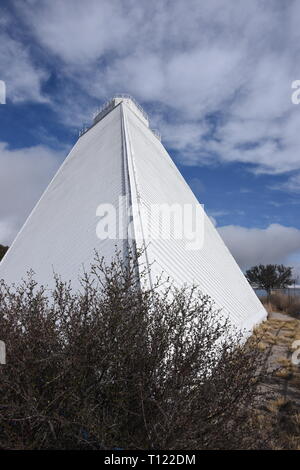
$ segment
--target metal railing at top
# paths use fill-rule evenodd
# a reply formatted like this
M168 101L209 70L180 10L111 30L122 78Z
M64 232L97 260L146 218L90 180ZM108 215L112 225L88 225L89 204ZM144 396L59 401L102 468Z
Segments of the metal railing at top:
M103 111L111 106L113 100L119 98L130 99L138 109L145 119L149 122L149 118L147 114L142 107L131 95L127 94L115 94L111 100L107 101L99 108L96 111L93 115L93 119L94 119Z
M90 127L86 126L85 126L81 129L80 129L78 133L79 137L81 137L84 133L88 131Z
M118 94L114 96L113 99L122 98L126 99L130 99L138 109L146 120L149 122L149 118L147 114L142 107L131 95L127 94Z
M113 101L114 100L119 98L130 99L134 104L140 112L142 115L147 121L149 124L149 118L147 114L142 107L131 95L127 94L118 94L113 96L112 100L107 101L99 108L93 113L93 120L95 120L97 116L112 107ZM89 126L89 127L85 125L79 132L79 138L89 130L91 126ZM151 130L156 137L161 141L161 133L156 129L151 129Z
M100 113L101 113L105 110L111 106L112 102L112 100L108 100L110 101L106 101L101 107L96 109L96 110L93 114L92 116L94 120Z
M160 142L161 140L161 133L156 129L151 129L151 130L156 137L157 137Z

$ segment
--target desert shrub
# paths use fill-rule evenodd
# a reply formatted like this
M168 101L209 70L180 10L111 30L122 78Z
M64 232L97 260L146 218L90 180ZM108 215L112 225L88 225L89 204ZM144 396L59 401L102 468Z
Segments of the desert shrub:
M289 295L281 293L273 293L269 296L260 298L260 299L268 311L276 311L289 314L291 315L295 315L300 313L300 296Z
M293 299L292 300L288 306L287 311L288 314L297 316L299 319L300 309L300 298L299 296L295 296L291 298Z
M242 344L240 333L233 330L228 320L220 322L220 314L211 299L196 288L176 290L170 285L147 289L136 276L136 260L124 263L119 256L108 266L98 256L90 273L83 277L81 292L73 292L70 285L56 277L56 286L50 297L46 289L37 285L31 273L19 287L9 287L2 281L0 288L0 337L7 345L7 364L0 366L1 393L0 412L0 448L7 449L208 449L265 447L264 441L256 436L251 417L251 405L255 391L260 354L252 339Z
M269 298L270 302L278 311L285 312L290 304L291 302L291 300L288 295L287 295L280 293L272 293Z
M274 311L274 307L269 301L266 297L259 297L259 299L263 305L267 312L271 312Z
M270 408L272 413L271 417L272 425L275 429L275 440L277 449L292 450L300 450L300 423L299 406L295 401L280 398L270 403Z

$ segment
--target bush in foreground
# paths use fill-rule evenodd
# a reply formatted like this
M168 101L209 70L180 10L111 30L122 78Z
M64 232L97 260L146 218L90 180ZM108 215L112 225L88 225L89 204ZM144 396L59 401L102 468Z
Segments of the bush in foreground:
M255 378L260 359L258 349L254 347L251 340L241 346L239 333L234 333L228 321L220 322L220 315L210 298L194 288L175 291L169 286L150 289L142 288L136 277L135 262L123 263L118 257L108 267L98 257L90 273L82 279L82 293L74 293L69 285L56 278L56 286L50 299L43 287L39 287L31 276L18 288L7 287L2 281L0 292L0 338L6 343L8 364L0 366L1 393L0 408L0 448L5 449L208 449L265 447L262 439L259 443L251 423L251 406L255 389Z

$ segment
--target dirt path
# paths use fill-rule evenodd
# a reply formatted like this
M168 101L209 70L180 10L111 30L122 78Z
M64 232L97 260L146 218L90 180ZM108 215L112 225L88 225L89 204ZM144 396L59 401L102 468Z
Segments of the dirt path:
M259 387L259 411L264 414L265 418L274 421L275 431L278 435L282 444L282 448L300 449L300 365L293 363L293 344L296 340L300 340L300 321L292 317L278 313L272 313L269 319L261 325L260 329L263 333L264 337L260 345L261 349L265 352L265 361L263 369L263 376L262 381Z
M294 351L292 347L295 340L300 339L300 321L296 320L292 317L278 313L273 313L265 324L266 328L266 354L265 369L264 384L270 391L270 398L278 398L278 395L286 400L291 398L295 400L300 404L300 386L296 386L300 384L300 367L292 363L292 355Z

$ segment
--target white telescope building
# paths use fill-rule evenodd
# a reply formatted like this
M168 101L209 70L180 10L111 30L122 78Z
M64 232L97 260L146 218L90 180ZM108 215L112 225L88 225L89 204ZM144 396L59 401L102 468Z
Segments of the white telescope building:
M116 247L125 255L129 247L143 249L142 262L149 267L149 282L153 283L158 275L168 276L177 286L197 284L204 293L209 295L237 327L249 330L265 318L266 312L212 223L161 143L159 135L149 127L149 120L142 108L130 97L121 95L114 98L98 112L91 127L83 132L33 210L0 264L0 278L9 283L18 283L32 269L38 282L51 288L53 284L53 273L59 274L63 280L71 280L74 288L79 288L79 276L83 269L88 270L94 259L95 250L108 261L115 255Z

